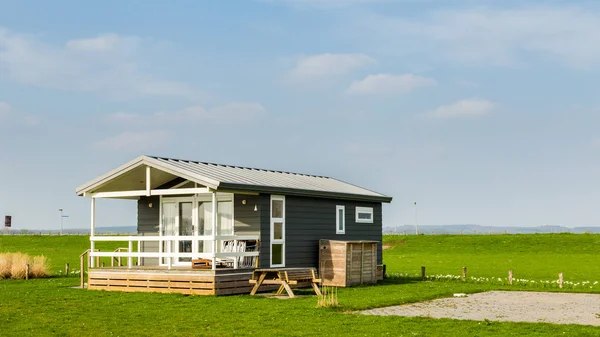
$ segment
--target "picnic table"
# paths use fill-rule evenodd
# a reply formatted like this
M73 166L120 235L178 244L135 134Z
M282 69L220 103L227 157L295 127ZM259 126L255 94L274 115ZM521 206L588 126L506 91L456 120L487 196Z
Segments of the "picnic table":
M322 281L317 276L316 270L313 268L269 268L267 269L255 269L249 282L254 285L251 291L250 295L255 295L262 284L280 285L277 294L282 294L285 289L290 299L295 297L290 285L296 285L300 282L309 282L317 295L322 295L318 285Z

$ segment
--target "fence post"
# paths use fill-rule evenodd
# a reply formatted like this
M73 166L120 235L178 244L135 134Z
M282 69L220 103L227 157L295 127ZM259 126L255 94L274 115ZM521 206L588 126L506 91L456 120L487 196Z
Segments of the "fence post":
M65 275L68 276L69 274L69 263L66 263L65 266Z
M467 268L465 265L462 269L462 280L465 281L466 281L467 269Z
M564 276L562 272L560 273L559 274L559 288L563 288L563 286Z
M81 287L83 290L84 286L84 262L85 260L84 255L86 254L82 254L81 256L80 254L80 281Z
M426 278L426 268L425 266L421 266L421 277L424 282Z
M508 271L508 284L512 285L513 281L513 273L512 269Z
M29 278L30 269L30 265L28 264L26 264L26 269L25 280L28 280Z

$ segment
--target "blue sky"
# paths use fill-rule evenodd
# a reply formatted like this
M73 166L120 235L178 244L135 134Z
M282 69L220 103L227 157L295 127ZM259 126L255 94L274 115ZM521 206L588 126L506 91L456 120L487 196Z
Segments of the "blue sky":
M413 200L419 203L419 224L543 225L600 225L598 178L600 174L600 6L596 1L495 1L275 0L253 1L107 1L98 2L54 1L0 1L0 214L13 214L15 228L59 228L59 207L70 215L64 227L88 227L90 201L75 196L74 188L141 154L156 155L333 176L395 197L384 209L384 225L414 224ZM135 202L103 199L98 203L98 226L135 225Z

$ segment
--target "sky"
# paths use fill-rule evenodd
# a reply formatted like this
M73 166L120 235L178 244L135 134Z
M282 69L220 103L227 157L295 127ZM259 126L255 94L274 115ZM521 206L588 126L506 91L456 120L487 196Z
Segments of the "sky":
M64 228L89 227L89 199L75 196L76 187L143 154L330 176L392 196L392 203L384 206L384 226L415 224L415 200L419 225L476 224L496 226L563 225L600 225L600 128L600 4L596 1L389 0L101 1L0 1L0 215L12 214L15 229L59 229L61 207L66 213ZM135 226L135 201L100 200L97 205L97 226Z

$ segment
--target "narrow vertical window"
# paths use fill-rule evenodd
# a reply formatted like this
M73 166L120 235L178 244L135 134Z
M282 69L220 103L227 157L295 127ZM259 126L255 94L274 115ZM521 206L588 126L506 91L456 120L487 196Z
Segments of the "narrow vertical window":
M285 267L285 197L281 196L271 195L271 221L270 240L271 250L270 248L271 256L271 267Z
M345 234L345 206L341 205L337 205L336 208L336 234Z

